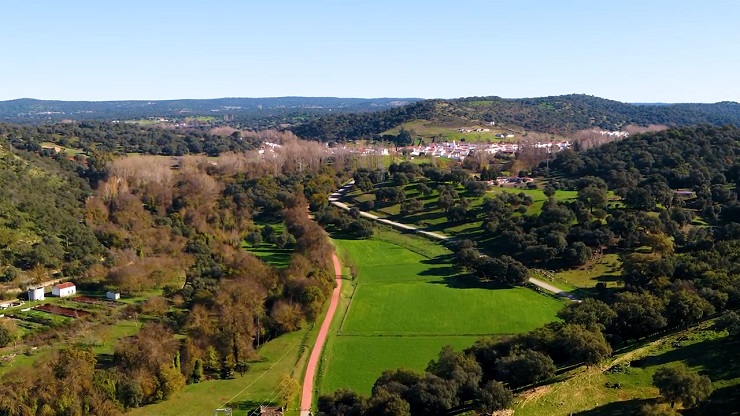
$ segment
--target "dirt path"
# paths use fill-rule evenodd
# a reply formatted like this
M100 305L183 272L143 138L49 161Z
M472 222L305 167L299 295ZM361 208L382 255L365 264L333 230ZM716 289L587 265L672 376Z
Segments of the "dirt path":
M329 330L330 326L338 305L341 289L342 280L341 279L341 265L338 258L334 252L332 258L335 271L336 286L333 291L327 313L322 323L315 343L313 347L308 361L303 383L300 407L300 416L307 416L311 414L310 410L312 402L316 372L321 355Z

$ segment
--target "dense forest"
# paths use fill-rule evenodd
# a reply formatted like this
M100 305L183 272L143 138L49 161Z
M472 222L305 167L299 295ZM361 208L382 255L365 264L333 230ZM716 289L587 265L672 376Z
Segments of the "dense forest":
M141 315L147 323L137 334L118 341L110 362L100 362L87 346L75 344L39 361L35 369L19 368L5 374L0 385L0 414L117 414L123 410L165 399L187 384L207 379L229 378L249 370L249 361L257 358L257 347L268 340L314 322L334 285L330 256L332 248L325 232L306 215L310 201L323 201L348 174L336 160L333 168L326 165L325 150L317 143L298 141L288 133L274 138L283 144L270 159L261 158L257 151L223 155L216 160L195 156L179 158L175 167L169 158L137 155L112 159L93 170L96 160L79 161L54 154L43 155L14 148L12 154L3 140L3 215L0 229L3 233L1 276L22 288L52 275L70 278L82 289L93 291L114 290L129 296L159 291L144 302L124 310L124 316ZM293 251L286 268L276 269L242 248L246 241L253 241L254 235ZM23 341L30 346L60 343L97 321L83 318L60 328L27 335ZM275 233L270 224L281 224L282 233Z
M645 126L658 124L673 126L695 125L701 123L709 123L715 125L740 124L740 104L731 102L711 104L679 104L643 105L631 104L584 95L567 95L539 98L507 99L496 97L476 97L446 100L427 100L401 107L374 113L329 115L291 128L294 133L305 139L328 141L348 141L371 138L380 139L380 133L410 121L418 119L435 121L441 124L452 123L458 126L478 122L491 122L517 129L539 132L566 134L585 129L596 128L607 130L618 130L630 124Z
M545 182L545 194L550 197L539 213L525 214L532 201L527 195L503 192L474 208L465 200L487 186L455 169L445 170L433 166L404 163L391 166L392 179L386 181L374 171L360 171L355 174L356 186L375 192L377 204L402 202L402 216L416 205L405 197L402 185L416 182L426 196L436 187L450 221L482 221L483 236L477 241L457 240L454 247L456 262L467 271L467 279L489 286L526 284L531 268L558 268L578 266L603 253L617 253L622 260L621 288L608 288L603 283L584 301L571 303L559 313L560 320L525 334L499 339L481 339L462 352L445 347L423 373L402 369L386 371L376 382L369 399L344 389L322 397L319 402L320 415L448 415L470 410L486 413L511 406L513 390L552 378L557 370L576 365L601 364L614 350L666 331L687 328L726 311L717 328L731 328L732 334L739 334L740 320L734 312L740 308L740 224L737 189L740 184L740 129L705 125L643 134L583 152L564 151L532 172ZM577 198L563 203L552 196L557 189L576 190ZM458 194L456 184L463 184L466 192ZM484 239L492 242L476 247ZM699 403L686 401L688 408Z

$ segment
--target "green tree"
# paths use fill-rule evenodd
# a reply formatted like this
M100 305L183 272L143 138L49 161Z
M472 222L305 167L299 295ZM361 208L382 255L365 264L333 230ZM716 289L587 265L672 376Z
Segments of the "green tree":
M597 327L603 330L607 327L611 326L612 322L616 319L617 315L607 304L599 300L592 298L587 298L580 302L571 302L563 309L558 312L557 316L567 323L581 325L587 328Z
M662 397L673 407L677 403L681 403L686 407L692 407L709 397L712 391L712 387L711 380L707 377L692 371L684 364L680 364L672 367L662 367L657 370L653 376L653 385L658 388Z
M4 347L15 341L17 337L17 330L13 324L9 321L4 319L5 320L0 321L0 348Z
M693 292L682 290L671 294L669 301L666 308L666 314L670 324L686 328L699 322L705 317L714 313L715 309L709 302Z
M588 365L592 365L600 363L611 355L612 350L601 332L598 328L592 328L588 329L580 325L567 324L556 335L555 343L558 345L563 354L571 357L570 361L575 363L582 362Z
M588 186L584 188L579 190L577 195L577 199L582 202L585 206L589 208L590 212L593 213L594 209L601 209L605 208L608 200L606 190L593 186Z
M493 412L511 407L513 400L513 393L501 383L492 379L484 385L480 390L479 388L476 409L477 410L485 414L489 414Z
M507 383L512 387L519 387L539 382L547 379L551 377L555 374L556 367L552 359L548 356L540 352L528 349L520 353L507 356L497 361L496 366L496 379Z
M252 247L256 247L260 245L262 242L262 237L261 233L256 231L253 231L248 233L245 239L245 241L251 245Z
M241 377L243 377L245 373L249 370L250 367L248 363L244 360L239 360L234 366L234 371L235 371L240 374Z

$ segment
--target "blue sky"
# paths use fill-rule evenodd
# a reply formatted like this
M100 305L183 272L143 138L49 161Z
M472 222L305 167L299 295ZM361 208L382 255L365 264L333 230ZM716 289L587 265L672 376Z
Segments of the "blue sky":
M28 97L44 99L89 100L293 96L387 97L449 98L467 96L525 97L581 93L630 102L693 102L740 101L740 1L589 0L441 1L394 0L293 1L157 0L0 0L0 100Z

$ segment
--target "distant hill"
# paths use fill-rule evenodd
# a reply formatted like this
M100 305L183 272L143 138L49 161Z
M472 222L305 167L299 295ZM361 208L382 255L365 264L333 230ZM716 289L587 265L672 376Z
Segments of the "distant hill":
M294 113L311 114L319 115L334 112L361 112L382 110L415 102L419 100L415 98L376 98L372 99L321 97L275 97L273 98L228 98L206 99L156 100L126 101L59 101L30 99L26 98L0 102L0 120L12 122L40 122L73 119L79 120L90 119L94 120L135 119L151 117L222 116L226 115L236 118L259 116L277 116Z
M733 102L723 102L711 104L632 104L585 95L570 95L534 98L508 99L497 97L475 97L447 100L429 100L417 102L404 106L373 113L357 114L334 114L304 123L293 128L294 133L305 139L330 141L335 140L352 140L375 137L388 130L413 120L427 120L449 126L492 122L518 130L563 134L590 128L598 128L606 130L619 130L629 124L643 125L660 124L672 126L694 125L704 123L719 125L729 124L740 125L740 104Z

